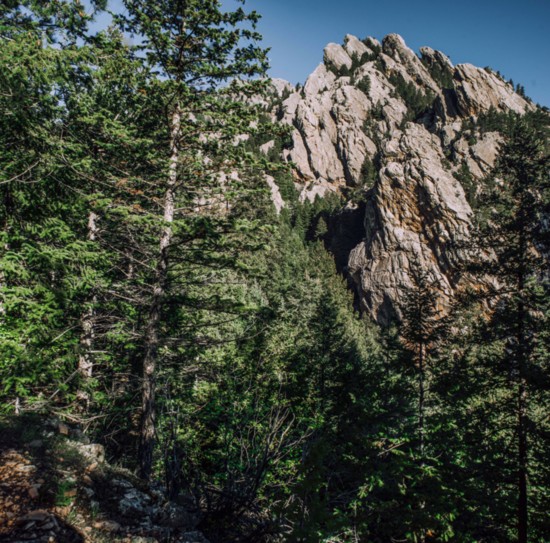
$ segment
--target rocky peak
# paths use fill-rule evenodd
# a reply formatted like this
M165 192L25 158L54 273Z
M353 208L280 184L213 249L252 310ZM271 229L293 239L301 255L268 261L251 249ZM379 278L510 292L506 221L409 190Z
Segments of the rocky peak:
M304 88L306 96L314 97L325 91L333 85L336 78L335 74L328 71L326 65L321 63L307 79Z
M441 70L446 70L453 71L454 67L452 63L448 57L443 53L426 46L420 48L422 62L427 66L432 69L437 68Z
M325 64L332 64L336 69L340 69L344 66L350 68L352 64L352 60L350 56L342 46L338 44L333 43L329 43L324 50L324 60Z
M301 191L300 198L312 200L332 192L346 194L349 187L363 191L365 203L363 238L350 252L346 269L357 288L361 306L382 323L399 314L400 299L411 284L411 269L418 264L439 288L442 308L462 280L457 271L461 256L454 242L468 236L471 212L464 188L458 180L466 171L472 183L478 182L494 165L500 140L498 132L476 133L475 124L477 116L511 111L521 113L533 109L533 105L515 92L512 86L492 71L465 64L454 66L446 55L427 47L421 48L421 57L417 56L398 34L390 34L380 42L371 36L363 40L347 34L342 45L331 43L324 49L324 60L308 78L301 93L277 81L277 96L289 95L272 115L293 128L291 147L284 151L284 159L293 164L295 178Z
M270 82L273 90L277 97L282 98L285 94L289 94L294 91L294 87L290 83L285 80L278 78L273 78Z
M364 54L368 53L372 53L372 49L371 49L364 43L356 37L350 34L347 34L344 39L344 48L350 58L356 57L361 58Z

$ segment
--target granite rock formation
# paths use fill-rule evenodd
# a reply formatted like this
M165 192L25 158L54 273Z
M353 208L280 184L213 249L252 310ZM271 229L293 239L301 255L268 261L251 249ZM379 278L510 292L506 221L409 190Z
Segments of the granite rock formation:
M349 252L346 271L357 287L361 306L383 324L399 313L400 301L412 282L412 270L419 266L439 290L442 309L461 281L457 266L462 258L458 242L468 237L472 213L459 173L466 171L474 184L484 177L494 165L501 139L497 132L478 133L473 127L480 116L512 111L520 114L535 108L529 101L515 92L513 86L496 73L467 64L454 66L446 55L427 47L422 47L420 58L408 47L400 36L391 33L381 43L373 38L360 39L347 35L343 45L329 43L324 50L324 60L310 75L301 89L279 80L273 82L273 94L277 99L271 111L273 118L292 126L292 146L284 152L284 159L292 164L301 199L311 199L352 188L362 191L366 200L362 241ZM364 173L374 166L374 180ZM283 205L278 195L277 208Z

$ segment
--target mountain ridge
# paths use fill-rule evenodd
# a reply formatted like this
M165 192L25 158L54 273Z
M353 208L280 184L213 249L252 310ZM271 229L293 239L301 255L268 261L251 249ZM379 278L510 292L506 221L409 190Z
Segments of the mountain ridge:
M470 197L475 197L484 178L494 166L502 139L498 130L480 130L478 120L535 111L535 106L497 73L468 64L454 66L445 54L423 46L420 57L408 48L401 36L389 33L381 42L371 37L362 40L347 34L343 45L331 43L324 48L324 60L307 79L303 87L295 88L283 80L273 80L271 87L276 100L270 111L272 119L292 127L292 145L282 151L283 159L292 165L293 176L302 201L354 189L362 193L365 204L363 240L351 250L344 270L357 289L361 307L383 325L400 315L400 301L411 286L414 269L420 267L439 292L442 310L458 288L462 277L458 270L465 257L459 247L469 235L472 213L466 192L474 190ZM273 146L271 141L261 148L267 153Z

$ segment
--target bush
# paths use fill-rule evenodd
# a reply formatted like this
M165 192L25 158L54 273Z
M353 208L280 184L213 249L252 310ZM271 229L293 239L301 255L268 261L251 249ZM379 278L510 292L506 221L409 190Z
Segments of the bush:
M423 59L422 61L425 66L436 83L443 89L454 89L453 78L453 72L450 67L437 64L429 64Z
M363 44L367 46L373 53L369 56L374 57L369 60L373 60L379 56L381 52L382 48L378 45L372 42L369 38L366 38L362 40ZM365 53L365 55L369 54L370 53Z
M432 92L428 91L424 93L417 88L413 82L406 82L401 74L392 74L389 78L390 83L394 86L395 93L402 99L409 110L404 122L415 121L421 117L430 110L433 104L435 97Z
M467 163L463 161L459 170L453 174L455 178L459 181L461 185L464 190L466 198L471 207L475 210L477 199L476 201L477 184L474 178L471 173Z
M360 80L356 82L355 86L361 91L367 95L369 95L370 90L371 86L371 80L369 76L370 75L367 75Z
M345 64L343 65L339 68L333 63L329 61L325 61L325 65L328 71L332 72L336 77L346 77L351 76L351 70Z
M370 158L371 157L366 156L361 169L360 176L360 185L364 186L369 187L373 186L376 181L378 174L377 168L374 163Z

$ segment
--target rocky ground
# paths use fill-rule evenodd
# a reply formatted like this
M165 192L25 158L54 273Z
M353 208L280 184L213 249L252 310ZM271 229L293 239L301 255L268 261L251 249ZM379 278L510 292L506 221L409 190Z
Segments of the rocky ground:
M10 419L0 419L0 542L8 543L86 543L121 542L130 543L208 543L205 537L195 529L199 518L198 514L165 499L162 492L145 484L128 472L111 466L104 461L103 446L88 443L78 429L56 420L31 417L14 417Z

